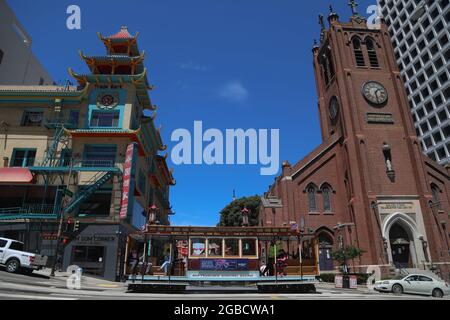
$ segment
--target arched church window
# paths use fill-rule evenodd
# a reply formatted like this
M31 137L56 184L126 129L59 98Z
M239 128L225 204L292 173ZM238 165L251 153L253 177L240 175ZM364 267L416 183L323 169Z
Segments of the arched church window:
M354 53L357 66L362 67L366 66L365 65L365 61L362 49L361 40L357 37L356 37L352 39Z
M438 187L434 184L432 184L431 187L433 201L433 205L437 207L439 209L441 208L440 201L440 191Z
M322 187L323 206L325 212L330 212L332 211L331 200L331 189L329 185L326 185Z
M331 50L330 48L327 48L326 53L326 59L327 65L329 72L331 80L335 75L335 69L332 57Z
M366 41L366 46L368 54L369 60L371 67L375 68L379 68L379 62L377 56L377 54L374 42L371 38L367 38Z
M307 192L308 198L309 212L317 212L317 208L316 195L317 188L312 184L308 186L306 190Z

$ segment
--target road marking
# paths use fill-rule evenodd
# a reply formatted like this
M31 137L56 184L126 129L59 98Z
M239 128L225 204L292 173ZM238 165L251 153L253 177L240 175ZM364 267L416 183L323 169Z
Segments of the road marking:
M119 287L118 285L108 284L99 284L98 287L114 288L118 288Z

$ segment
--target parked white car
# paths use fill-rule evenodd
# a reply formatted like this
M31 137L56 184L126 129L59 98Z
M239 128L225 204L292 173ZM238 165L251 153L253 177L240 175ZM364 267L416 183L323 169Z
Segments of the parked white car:
M6 271L12 273L16 273L20 271L27 273L31 273L35 270L39 270L46 266L47 260L46 256L39 255L23 251L24 249L24 243L15 240L4 238L0 238L0 265L6 266Z
M417 274L411 274L401 279L393 280L387 280L377 281L375 284L374 290L381 292L391 292L395 294L401 294L405 293L425 295L441 298L445 295L450 295L450 288L449 284L443 281L438 280L428 276Z

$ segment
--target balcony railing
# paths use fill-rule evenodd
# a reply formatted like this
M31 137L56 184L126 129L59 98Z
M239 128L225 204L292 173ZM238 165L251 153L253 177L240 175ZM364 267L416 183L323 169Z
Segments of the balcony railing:
M112 160L92 160L72 159L69 157L58 157L51 159L50 164L46 163L45 159L28 159L28 161L20 161L21 166L25 163L24 167L25 166L30 168L35 171L39 171L41 169L48 169L52 168L61 171L69 171L72 161L72 166L73 170L78 171L89 171L89 169L103 168L114 169L110 171L116 171L121 166Z
M38 215L53 215L54 213L54 206L52 203L51 205L47 204L24 204L24 205L16 207L0 208L0 218L6 216L10 216L25 215L29 216Z

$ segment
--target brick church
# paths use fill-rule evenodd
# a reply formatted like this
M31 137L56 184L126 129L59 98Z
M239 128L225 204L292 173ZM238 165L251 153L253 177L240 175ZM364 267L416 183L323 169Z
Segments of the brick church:
M321 15L321 41L313 47L314 65L318 96L318 105L323 143L294 166L284 161L281 174L263 196L260 214L260 224L266 226L298 224L301 229L314 231L319 238L319 258L321 271L334 270L338 267L329 254L334 250L351 245L364 250L364 255L349 264L352 271L366 272L368 266L377 265L381 267L383 275L399 269L433 270L445 279L449 280L450 262L449 252L450 204L450 168L441 166L424 155L414 128L404 84L394 57L394 52L387 28L383 21L378 29L369 28L366 20L358 14L354 5L350 22L341 22L337 14L330 10L327 27Z

